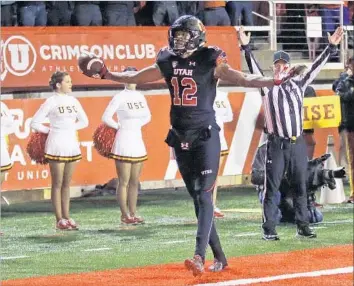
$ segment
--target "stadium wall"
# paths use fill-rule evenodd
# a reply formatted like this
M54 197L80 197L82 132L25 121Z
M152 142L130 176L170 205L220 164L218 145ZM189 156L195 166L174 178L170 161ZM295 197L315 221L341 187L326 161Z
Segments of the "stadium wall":
M234 115L233 121L225 125L225 135L230 149L230 153L220 171L220 184L225 186L230 185L245 185L249 184L248 176L257 146L263 141L263 112L261 106L261 97L258 91L254 89L221 88L221 90L227 91ZM4 101L11 110L17 123L15 133L10 138L10 154L15 166L6 175L3 189L10 192L20 190L36 190L36 197L48 198L50 183L49 169L47 165L38 165L31 161L26 152L26 145L30 135L30 122L33 115L45 99L11 99L12 95L10 93ZM169 112L170 98L166 90L155 90L153 91L142 91L146 96L152 115L152 121L143 128L143 134L149 158L144 165L141 180L143 189L178 187L183 185L175 162L170 155L170 151L164 140L169 127ZM89 188L98 184L103 184L115 177L115 169L113 161L100 156L93 147L92 136L95 129L101 122L101 117L111 97L118 91L74 92L73 95L78 97L88 115L90 123L88 128L79 131L79 137L83 158L76 169L72 183L73 188L72 196L79 196L82 189ZM328 134L334 136L337 149L339 145L337 128L315 129L316 142L315 157L325 153ZM334 95L332 91L325 88L329 86L316 86L318 96ZM42 97L49 97L50 93L43 93ZM43 193L37 192L43 189Z

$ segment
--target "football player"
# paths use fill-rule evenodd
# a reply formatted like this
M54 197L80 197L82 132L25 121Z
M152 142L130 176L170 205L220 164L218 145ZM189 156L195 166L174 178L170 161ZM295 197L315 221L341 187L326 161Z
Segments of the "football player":
M213 106L216 95L217 81L221 79L229 82L236 86L262 88L280 84L287 76L281 80L280 76L276 79L246 74L238 71L229 66L225 52L217 47L206 46L206 29L200 20L193 16L186 15L179 18L173 23L168 32L168 46L160 50L154 64L136 72L109 72L103 63L99 74L94 74L93 77L125 83L143 84L164 79L170 91L171 99L170 120L171 126L165 142L174 149L179 169L191 197L193 198L198 224L194 257L185 261L186 268L192 271L194 276L200 276L204 271L205 253L209 243L215 259L209 270L216 272L222 271L228 264L219 239L213 219L213 211L212 192L218 173L220 153L219 127L216 122Z

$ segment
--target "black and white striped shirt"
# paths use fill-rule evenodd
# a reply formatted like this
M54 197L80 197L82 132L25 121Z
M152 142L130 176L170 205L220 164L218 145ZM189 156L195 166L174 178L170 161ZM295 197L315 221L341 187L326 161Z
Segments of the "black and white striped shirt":
M336 52L336 46L328 45L321 55L317 58L309 69L301 75L299 75L278 86L275 86L270 89L268 88L262 88L261 91L265 116L265 123L267 134L274 134L281 137L290 138L294 136L297 137L301 135L303 130L303 98L305 89L315 78L319 73L321 69L326 63L332 53ZM241 46L245 52L246 61L250 71L253 74L264 75L248 46Z

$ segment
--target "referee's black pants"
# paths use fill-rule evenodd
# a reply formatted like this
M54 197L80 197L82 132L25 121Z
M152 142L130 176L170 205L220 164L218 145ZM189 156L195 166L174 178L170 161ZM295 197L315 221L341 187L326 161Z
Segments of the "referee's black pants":
M307 167L308 162L307 157L307 151L305 142L302 136L298 137L293 143L291 140L272 135L269 134L267 144L265 181L266 179L263 204L263 224L262 226L265 233L270 233L275 232L276 222L276 216L278 208L276 201L276 193L279 189L282 180L285 176L288 180L294 191L293 198L294 196L295 220L299 228L309 224L308 218L306 189Z

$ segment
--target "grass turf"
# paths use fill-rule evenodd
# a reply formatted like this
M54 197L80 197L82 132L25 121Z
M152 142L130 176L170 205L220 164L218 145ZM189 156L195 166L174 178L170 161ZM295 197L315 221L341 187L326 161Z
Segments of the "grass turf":
M71 205L71 216L80 223L80 230L68 232L54 230L54 218L49 201L16 204L1 207L1 228L5 235L1 237L1 257L27 256L19 259L1 259L1 279L5 280L18 278L121 268L182 261L193 254L195 242L196 222L192 201L185 190L180 189L176 191L147 191L140 195L138 211L145 219L147 223L141 226L131 227L121 226L119 209L114 197L110 196L105 197L73 199ZM261 209L254 188L234 188L218 192L218 206L225 211L226 217L217 221L217 227L226 255L230 257L268 253L352 243L353 239L353 204L330 205L323 207L324 222L316 225L318 238L311 240L295 239L296 226L291 224L283 224L277 228L281 240L277 242L266 242L261 240ZM212 259L210 248L206 259Z

